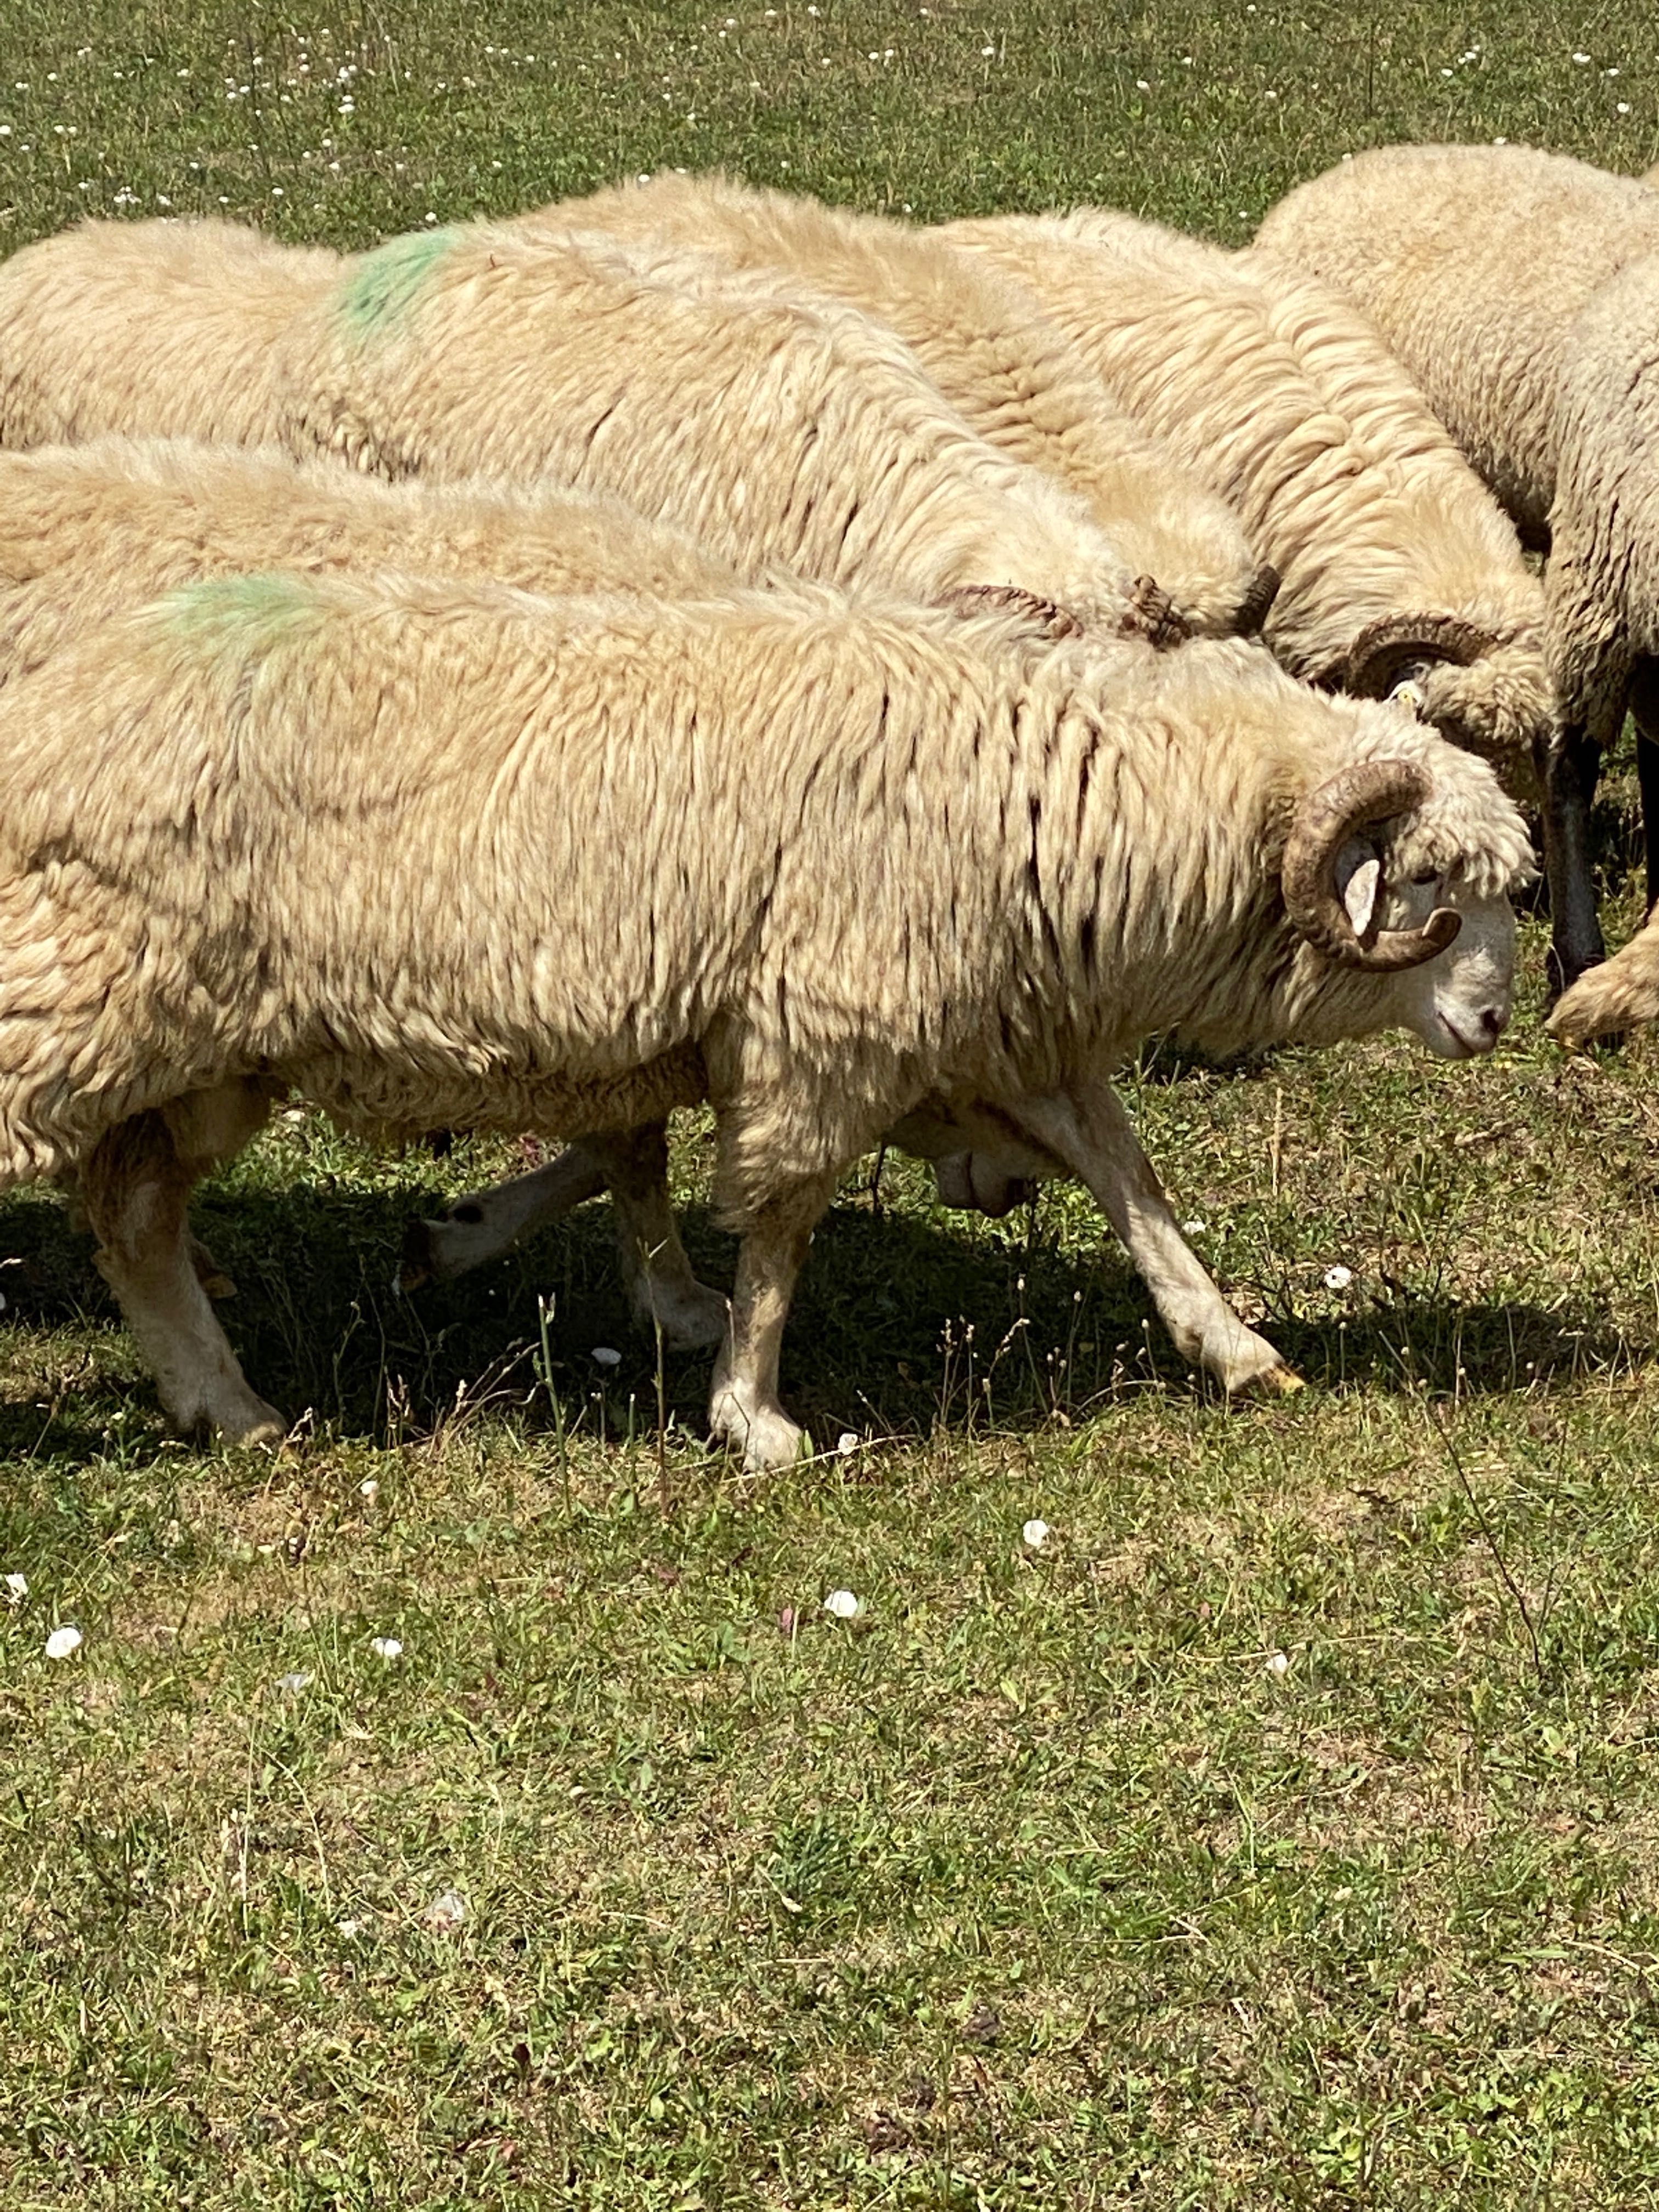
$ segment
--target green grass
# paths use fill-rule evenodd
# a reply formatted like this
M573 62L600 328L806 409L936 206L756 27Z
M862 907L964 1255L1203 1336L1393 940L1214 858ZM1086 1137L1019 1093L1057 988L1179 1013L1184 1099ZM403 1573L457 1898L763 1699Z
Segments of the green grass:
M919 1170L866 1163L819 1234L786 1351L786 1388L826 1455L786 1477L744 1480L701 1446L707 1371L629 1334L598 1208L472 1281L398 1302L388 1288L409 1212L515 1160L499 1145L386 1161L291 1118L205 1197L203 1231L241 1285L230 1323L256 1386L310 1421L280 1455L205 1455L170 1442L82 1244L45 1194L0 1204L0 1566L30 1586L0 1617L0 2204L11 2208L754 2207L1590 2207L1659 2203L1659 1516L1651 1440L1659 1405L1659 1041L1567 1063L1539 1041L1536 923L1522 1018L1492 1065L1448 1069L1395 1041L1219 1075L1149 1062L1132 1103L1201 1250L1314 1385L1294 1404L1227 1409L1189 1382L1102 1225L1077 1193L994 1226L939 1212ZM93 212L217 211L346 245L520 205L662 164L711 165L923 216L1095 197L1237 239L1282 188L1356 146L1395 137L1527 137L1632 170L1659 156L1649 10L869 6L698 15L683 7L279 9L9 0L0 29L0 249ZM728 1280L732 1247L706 1224L707 1136L688 1128L675 1162L695 1257ZM1614 782L1601 821L1616 921L1634 920L1628 791ZM43 1656L61 1621L84 1632L72 1659Z

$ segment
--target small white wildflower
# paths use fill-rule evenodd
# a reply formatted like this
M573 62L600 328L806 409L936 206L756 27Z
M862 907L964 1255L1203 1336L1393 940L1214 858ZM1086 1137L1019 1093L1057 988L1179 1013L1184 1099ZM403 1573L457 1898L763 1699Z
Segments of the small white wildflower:
M1350 1286L1354 1279L1352 1271L1345 1265L1337 1264L1326 1270L1322 1279L1326 1288L1334 1291L1340 1291Z
M1621 73L1619 66L1612 66L1603 70L1603 76L1611 79L1619 77Z
M1268 1656L1266 1662L1267 1670L1276 1677L1282 1677L1287 1673L1290 1662L1286 1655L1281 1650L1276 1650Z
M377 1480L371 1477L364 1480L359 1486L359 1494L366 1503L372 1505L378 1499L380 1486Z
M394 1638L377 1636L369 1639L369 1647L374 1653L386 1662L394 1661L402 1656L404 1648L401 1641Z
M1150 92L1151 88L1149 81L1139 78L1136 82L1136 88L1143 92Z
M1200 1218L1194 1218L1182 1224L1183 1235L1194 1236L1203 1233L1206 1224Z
M837 1453L842 1455L848 1455L855 1452L859 1446L860 1439L856 1432L848 1431L841 1433L837 1439L836 1447Z
M463 1925L468 1915L469 1907L465 1896L452 1887L441 1893L433 1901L425 1916L427 1924L437 1932L453 1933Z
M81 1647L83 1639L81 1630L72 1625L55 1628L49 1635L45 1644L45 1656L52 1660L65 1659Z
M595 1363L605 1368L616 1368L621 1364L622 1353L616 1349L607 1346L597 1346L592 1348L592 1356Z
M1585 65L1590 63L1592 58L1589 53L1582 52L1575 52L1571 57L1572 62L1577 65Z
M1495 147L1501 147L1506 145L1509 142L1504 136L1495 137L1492 143Z
M9 1572L3 1579L9 1604L15 1606L21 1604L28 1594L28 1584L26 1576L20 1572Z
M860 1612L860 1601L852 1591L843 1589L830 1591L823 1601L825 1610L838 1620L852 1620Z
M435 225L438 220L435 212L428 210L424 217L424 222L430 225Z
M981 47L981 58L994 58L995 52L995 46L988 45Z
M1046 1543L1050 1533L1049 1524L1040 1518L1031 1518L1024 1522L1021 1537L1025 1545L1033 1549L1042 1548Z
M336 1923L338 1934L349 1940L356 1936L361 1932L362 1922L355 1917L345 1917Z
M1629 114L1631 111L1630 103L1620 101L1616 104L1616 112L1621 116Z
M313 1680L313 1674L309 1671L297 1670L285 1674L279 1678L277 1686L281 1691L291 1694L296 1694L307 1688Z

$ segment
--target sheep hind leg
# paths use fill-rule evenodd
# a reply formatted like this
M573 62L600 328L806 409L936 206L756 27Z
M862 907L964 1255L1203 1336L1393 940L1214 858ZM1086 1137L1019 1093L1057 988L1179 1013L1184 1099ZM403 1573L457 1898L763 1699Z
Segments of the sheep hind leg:
M697 1280L681 1243L668 1194L665 1125L658 1121L615 1135L586 1135L580 1141L611 1188L624 1279L635 1317L646 1326L660 1328L665 1343L676 1349L694 1349L720 1343L728 1333L728 1304L724 1296Z
M1083 1097L1066 1093L1022 1102L1013 1115L1027 1131L1060 1158L1084 1182L1108 1215L1145 1280L1162 1319L1182 1356L1210 1373L1229 1395L1253 1389L1290 1393L1303 1384L1273 1346L1239 1321L1182 1236L1164 1193L1119 1099L1104 1084Z
M96 1260L155 1377L164 1410L173 1426L185 1432L210 1429L228 1442L276 1442L287 1429L283 1418L250 1389L212 1310L197 1269L186 1217L190 1192L205 1169L237 1149L265 1117L258 1093L232 1085L221 1092L132 1117L106 1134L84 1164L77 1179L80 1196L98 1243Z
M793 1290L813 1230L834 1194L837 1176L831 1173L802 1180L786 1194L761 1207L750 1222L740 1247L727 1338L715 1364L708 1422L715 1440L741 1449L745 1469L753 1472L789 1465L802 1455L806 1442L803 1431L784 1413L777 1394L781 1343Z

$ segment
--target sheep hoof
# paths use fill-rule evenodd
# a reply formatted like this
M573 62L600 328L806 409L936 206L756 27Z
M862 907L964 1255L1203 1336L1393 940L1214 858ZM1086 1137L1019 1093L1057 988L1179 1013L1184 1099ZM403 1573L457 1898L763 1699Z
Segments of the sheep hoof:
M728 1387L715 1392L710 1408L709 1426L715 1442L741 1451L744 1472L759 1473L790 1467L810 1449L805 1432L775 1406L745 1406L737 1389Z
M665 1346L676 1351L694 1351L711 1347L725 1340L730 1329L730 1304L724 1295L693 1279L681 1285L652 1284L635 1302L635 1315L641 1326L648 1329L659 1325Z
M1292 1395L1304 1389L1307 1386L1304 1378L1286 1364L1281 1363L1256 1379L1256 1386L1267 1395Z

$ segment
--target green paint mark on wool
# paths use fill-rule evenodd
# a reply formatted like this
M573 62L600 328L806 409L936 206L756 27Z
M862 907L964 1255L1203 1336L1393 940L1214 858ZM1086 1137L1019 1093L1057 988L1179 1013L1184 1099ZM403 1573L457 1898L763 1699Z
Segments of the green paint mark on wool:
M370 254L340 288L337 296L339 319L349 331L362 337L396 324L408 313L434 268L454 242L454 232L443 228L399 235Z
M323 603L308 579L289 574L270 573L216 578L185 586L165 596L157 605L158 616L174 631L211 649L266 647L317 618Z

